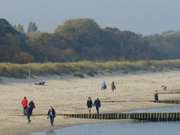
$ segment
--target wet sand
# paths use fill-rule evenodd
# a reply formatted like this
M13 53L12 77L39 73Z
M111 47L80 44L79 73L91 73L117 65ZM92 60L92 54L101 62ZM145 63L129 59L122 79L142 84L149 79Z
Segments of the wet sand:
M3 78L0 84L0 107L1 105L0 114L0 135L26 135L32 132L38 131L42 131L51 129L49 122L46 116L38 116L32 117L32 123L28 125L26 118L22 116L17 116L22 114L22 109L20 103L21 99L26 95L29 100L33 100L36 104L36 109L34 110L34 114L46 114L48 109L51 104L55 108L57 113L87 113L86 104L87 97L91 96L93 100L98 96L102 102L102 108L99 110L102 112L117 112L130 110L135 109L156 107L165 106L169 106L169 104L160 104L154 103L149 101L153 99L153 95L155 90L163 91L161 85L168 85L168 91L180 91L180 71L171 71L169 72L152 73L121 75L115 75L99 76L91 78L89 77L81 79L68 76L62 77L53 76L42 78L49 82L44 86L40 86L34 85L35 80L26 80ZM90 120L68 119L58 116L56 119L54 128L59 128L76 124L91 123L102 122L106 121ZM164 94L160 95L160 99L166 100L167 99L180 99L180 94ZM105 79L108 85L108 90L102 91L100 89L100 84ZM117 89L113 93L110 89L110 85L111 81L115 81ZM95 108L93 108L92 112L95 112Z

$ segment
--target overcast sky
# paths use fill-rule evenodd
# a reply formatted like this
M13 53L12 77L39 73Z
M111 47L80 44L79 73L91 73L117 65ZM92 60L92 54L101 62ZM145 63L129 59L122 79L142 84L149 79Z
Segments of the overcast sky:
M55 29L58 24L62 24L65 20L73 18L91 18L95 20L100 26L104 27L106 26L117 27L122 30L130 30L138 33L145 34L150 34L159 33L170 30L180 30L180 0L0 0L0 18L6 18L10 23L15 24L21 23L26 27L29 21L34 21L38 24L40 31L47 31L51 32Z

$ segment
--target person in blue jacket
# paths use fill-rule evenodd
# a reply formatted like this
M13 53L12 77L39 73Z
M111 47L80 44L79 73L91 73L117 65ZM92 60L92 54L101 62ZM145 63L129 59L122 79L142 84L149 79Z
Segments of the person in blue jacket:
M26 114L28 122L29 123L31 123L31 121L30 117L32 116L33 110L35 107L35 103L31 100L29 103L28 107L26 109Z
M101 106L101 102L98 97L94 102L94 104L96 108L97 114L99 114L99 109Z

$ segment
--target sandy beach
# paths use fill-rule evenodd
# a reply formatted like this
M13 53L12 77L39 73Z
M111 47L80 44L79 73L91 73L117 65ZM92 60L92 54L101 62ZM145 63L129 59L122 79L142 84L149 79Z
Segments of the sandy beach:
M112 74L101 76L82 78L77 78L69 76L57 77L59 76L42 77L38 79L30 79L32 80L7 78L1 77L0 86L0 107L1 105L0 114L0 135L27 135L32 132L39 131L50 130L51 128L46 116L45 115L32 117L32 123L30 124L27 123L26 117L18 116L22 114L22 110L20 102L25 95L29 100L33 100L36 105L36 109L34 110L34 114L46 114L50 105L52 105L55 108L57 113L87 113L86 102L88 96L91 96L93 100L98 96L102 102L102 107L99 112L119 112L134 109L147 108L165 106L169 106L169 104L161 104L150 102L148 101L153 100L153 95L155 90L163 91L161 85L168 85L168 91L180 91L180 71L169 71L169 72L130 74L125 75L119 74ZM70 119L66 119L62 117L57 116L55 123L55 128L59 128L70 125L88 123L103 122L105 121L88 120ZM180 95L176 94L160 95L160 99L166 100L167 99L176 99L180 98ZM100 85L104 79L108 85L108 89L104 91L100 90ZM47 81L47 85L43 86L34 85L34 81L43 80ZM117 88L113 93L110 88L110 82L115 81L115 82ZM92 112L95 112L95 108L93 108Z

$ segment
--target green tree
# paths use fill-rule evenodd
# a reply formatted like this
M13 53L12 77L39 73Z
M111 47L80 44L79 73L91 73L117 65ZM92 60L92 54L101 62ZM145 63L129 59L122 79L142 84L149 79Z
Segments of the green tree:
M17 32L24 33L24 29L23 25L19 24L14 26L16 27L15 28Z
M65 21L66 22L62 25L60 25L56 28L55 32L58 33L77 33L86 34L90 33L88 34L93 34L100 30L100 28L96 22L94 20L85 18L86 19L73 19Z
M34 22L30 22L28 25L27 33L28 32L37 32L38 31L38 27L36 23Z
M15 56L20 53L23 52L28 54L29 48L26 43L25 36L25 35L20 33L15 30L13 26L10 25L8 21L4 19L0 19L0 62L18 62L15 60ZM29 55L30 57L30 54Z

